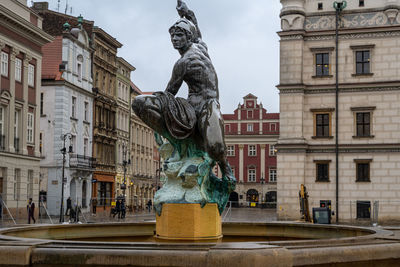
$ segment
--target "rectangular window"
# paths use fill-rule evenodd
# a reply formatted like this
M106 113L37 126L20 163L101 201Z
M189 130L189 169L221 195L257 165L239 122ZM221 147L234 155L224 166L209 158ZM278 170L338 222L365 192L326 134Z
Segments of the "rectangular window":
M34 173L33 170L28 170L27 185L27 199L32 198L33 198L33 191L34 179L33 181L34 177Z
M77 154L77 150L76 137L77 136L73 135L71 137L71 144L73 153Z
M82 79L82 63L78 62L77 65L78 79L78 81L81 81Z
M9 57L8 53L4 52L1 52L1 75L6 76L4 77L8 77L9 61Z
M35 77L34 72L35 74L35 66L31 64L29 64L28 69L28 85L32 87L34 87Z
M4 117L4 108L0 106L0 139L4 134L4 122L5 124ZM1 143L1 139L0 141Z
M269 182L276 182L277 180L277 170L274 168L270 168L269 171Z
M89 104L88 102L84 102L84 119L85 121L89 121Z
M253 132L253 124L249 124L251 123L247 124L247 131L249 132Z
M76 99L77 101L76 97L72 97L72 104L71 108L72 106L71 116L72 118L76 118Z
M276 132L277 130L276 131L277 126L276 128L276 123L270 123L270 131L272 132Z
M316 114L316 137L329 137L330 135L330 114Z
M355 160L356 166L356 181L359 182L370 182L370 164L371 160Z
M20 191L21 183L21 170L16 168L14 171L14 200L20 200L21 198L20 193L21 195L21 189Z
M40 115L43 116L44 114L44 93L40 93Z
M370 201L357 201L357 219L370 219L371 217L371 205Z
M323 3L319 2L321 3L318 3L318 10L323 10Z
M359 7L364 7L365 5L364 0L359 0Z
M41 154L42 157L43 153L43 133L40 133L39 136L39 151Z
M270 145L269 148L269 155L272 156L276 156L276 150L274 145Z
M231 145L227 146L227 156L235 156L235 149L234 145Z
M88 143L89 143L87 138L84 138L84 156L88 156Z
M15 80L19 82L23 81L22 80L22 60L18 58L16 58L15 61Z
M327 162L316 162L316 181L319 182L329 182L329 163Z
M253 111L252 110L248 110L247 113L247 117L248 119L252 119L253 117Z
M248 182L256 182L256 169L252 168L248 169Z
M20 112L19 111L15 111L14 124L14 148L16 152L19 152L19 120L19 116Z
M317 53L316 55L315 53L316 60L315 58L316 66L316 76L319 77L324 76L328 76L330 67L329 66L329 53Z
M370 136L370 129L371 121L370 123L371 115L370 117L371 113L369 112L358 112L360 113L356 113L356 118L357 136L361 137Z
M248 148L249 148L248 155L251 156L256 156L256 146L254 145L249 145Z
M370 51L368 50L364 51L356 51L356 74L369 74L370 72Z
M229 134L230 130L230 124L225 124L225 132L228 132Z
M27 121L27 142L29 143L33 143L34 141L34 114L32 113L28 113L27 116L28 116Z

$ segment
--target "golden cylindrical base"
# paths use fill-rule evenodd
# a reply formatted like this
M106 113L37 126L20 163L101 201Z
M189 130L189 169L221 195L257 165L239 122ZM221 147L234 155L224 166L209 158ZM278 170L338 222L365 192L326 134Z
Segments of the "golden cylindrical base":
M201 208L200 204L164 204L162 210L161 216L156 215L156 238L171 240L217 240L222 238L222 230L221 217L219 213L217 204L206 204L206 207Z

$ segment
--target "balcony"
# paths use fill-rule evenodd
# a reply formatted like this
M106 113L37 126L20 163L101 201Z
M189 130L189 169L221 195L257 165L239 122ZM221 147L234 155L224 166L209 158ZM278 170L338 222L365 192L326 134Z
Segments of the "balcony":
M4 151L6 146L5 141L5 135L0 135L0 151Z
M75 154L70 154L70 168L85 169L92 169L96 167L96 158L94 158L87 156Z

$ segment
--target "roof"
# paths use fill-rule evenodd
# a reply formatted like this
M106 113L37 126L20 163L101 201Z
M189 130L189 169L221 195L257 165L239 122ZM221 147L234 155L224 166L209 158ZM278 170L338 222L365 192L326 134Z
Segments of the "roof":
M112 45L116 48L121 48L123 45L119 42L118 42L116 38L112 37L111 35L106 32L101 28L97 26L94 26L93 29L93 33L97 34L95 35L100 35L103 39L105 41Z
M62 44L63 36L56 36L53 42L47 44L42 47L42 79L59 80L61 79L61 73L59 70L59 66L62 62Z
M118 62L122 63L124 66L128 67L129 70L134 71L136 70L136 68L123 58L121 57L117 57Z
M130 84L131 88L138 94L141 95L143 93L131 80Z
M250 93L244 97L242 98L247 99L257 99L257 97Z

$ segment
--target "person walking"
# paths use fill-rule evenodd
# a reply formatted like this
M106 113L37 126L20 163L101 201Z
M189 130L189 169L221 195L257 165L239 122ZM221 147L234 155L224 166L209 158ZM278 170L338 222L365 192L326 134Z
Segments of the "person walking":
M32 198L29 198L29 201L27 206L28 218L28 224L30 224L31 220L32 217L33 223L36 223L36 221L34 217L35 204L34 203L32 200Z
M114 212L113 218L115 218L115 217L118 213L118 217L120 220L121 216L121 199L118 199L116 203L115 210L115 214Z
M72 203L71 197L68 197L67 202L67 206L65 216L69 216L68 215L70 216L70 221L71 221L73 216Z
M151 212L152 206L152 202L150 198L147 204L148 211Z

